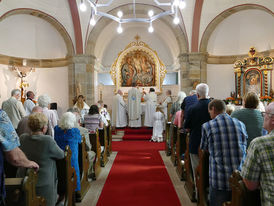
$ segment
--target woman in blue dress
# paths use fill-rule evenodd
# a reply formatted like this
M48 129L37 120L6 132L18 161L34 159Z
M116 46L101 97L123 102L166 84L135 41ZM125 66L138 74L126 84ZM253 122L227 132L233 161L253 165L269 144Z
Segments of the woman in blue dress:
M66 145L69 145L70 148L72 153L71 160L71 164L74 169L75 169L77 177L77 186L75 192L76 190L76 199L80 199L80 189L81 189L79 165L78 160L78 147L81 142L81 138L80 131L76 126L76 117L73 113L69 112L65 112L67 113L64 113L60 120L59 124L54 128L54 138L59 147L63 150L65 150Z

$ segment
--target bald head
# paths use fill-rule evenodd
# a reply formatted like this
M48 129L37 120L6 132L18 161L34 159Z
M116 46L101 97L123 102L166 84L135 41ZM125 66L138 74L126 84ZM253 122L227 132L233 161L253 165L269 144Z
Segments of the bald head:
M122 90L119 89L117 93L122 96L123 94Z
M32 109L32 113L42 113L43 111L42 107L38 106L36 106Z
M274 128L274 102L271 103L266 107L264 119L264 128L269 132L271 132Z

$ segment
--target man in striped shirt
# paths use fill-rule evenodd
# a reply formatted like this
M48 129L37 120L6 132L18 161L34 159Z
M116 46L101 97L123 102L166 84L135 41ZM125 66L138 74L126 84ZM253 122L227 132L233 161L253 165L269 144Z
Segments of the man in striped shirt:
M266 112L263 112L264 118L264 128L270 133L264 136L255 138L250 144L245 162L244 161L243 167L241 173L244 182L246 186L249 190L254 190L260 187L261 197L261 206L274 206L274 101L266 107Z
M247 134L246 129L244 124L235 118L231 118L228 114L225 113L226 108L225 103L221 100L214 100L209 103L208 109L212 120L203 124L202 129L202 137L200 147L203 150L208 150L209 154L209 190L210 206L221 206L223 202L231 200L231 189L229 185L229 179L231 175L234 170L240 170L241 164L246 156Z

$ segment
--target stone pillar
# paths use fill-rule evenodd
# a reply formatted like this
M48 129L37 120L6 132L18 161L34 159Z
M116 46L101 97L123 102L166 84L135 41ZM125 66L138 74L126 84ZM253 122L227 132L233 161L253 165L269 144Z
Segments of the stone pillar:
M77 55L72 57L72 63L69 67L69 105L72 106L72 101L74 97L81 94L85 96L87 105L91 105L93 103L94 99L94 69L95 57L90 55Z
M178 56L181 70L181 77L180 75L181 81L181 90L185 91L187 93L191 90L193 89L193 84L196 82L202 82L206 83L207 81L207 70L206 72L207 64L206 62L207 58L207 53L183 53Z

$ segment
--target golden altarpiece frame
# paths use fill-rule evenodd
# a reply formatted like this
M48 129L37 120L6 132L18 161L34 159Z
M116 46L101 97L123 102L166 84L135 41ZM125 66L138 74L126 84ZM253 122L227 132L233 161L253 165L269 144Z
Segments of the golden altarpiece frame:
M151 86L158 93L162 92L162 86L166 73L166 69L164 64L159 57L156 51L150 48L145 42L141 41L138 35L135 37L136 41L132 42L126 46L124 50L120 52L111 67L110 73L115 86L115 92L117 92L120 88L123 92L127 93L134 83L135 85L142 88L147 91Z
M256 49L253 47L251 47L248 53L249 57L241 60L237 60L234 64L235 82L235 88L236 98L239 99L243 97L246 93L250 92L254 92L260 96L269 96L271 92L272 84L272 74L274 58L269 56L265 57L258 57L256 54Z

